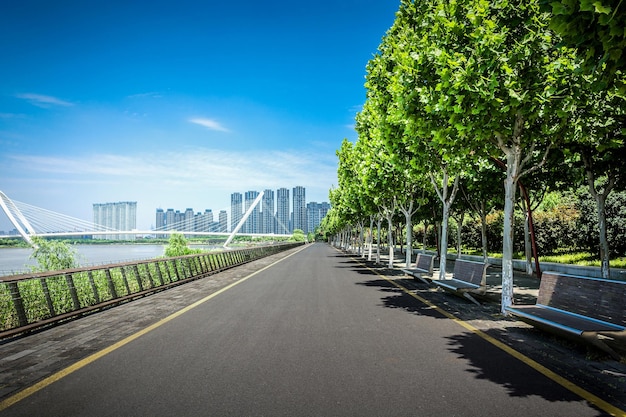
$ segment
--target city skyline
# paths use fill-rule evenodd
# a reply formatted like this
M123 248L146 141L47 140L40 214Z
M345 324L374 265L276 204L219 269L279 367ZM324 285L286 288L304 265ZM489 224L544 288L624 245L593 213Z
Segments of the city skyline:
M297 228L307 232L313 232L331 207L327 201L318 202L306 202L306 188L298 185L292 189L298 197L291 206L289 199L289 189L282 187L275 191L271 189L265 189L261 202L256 206L248 219L243 225L241 231L243 233L281 234L290 234ZM196 211L192 208L186 208L184 212L169 207L166 212L163 208L156 208L155 230L157 235L159 230L201 231L230 232L237 226L244 213L248 210L260 193L255 190L250 190L243 193L239 192L231 192L231 211L219 210L219 221L214 220L212 209L206 208L204 212ZM193 218L193 228L190 222ZM300 220L295 221L298 216Z
M366 67L393 21L400 1L376 0L317 1L311 4L276 1L206 2L191 0L151 3L114 0L105 2L24 0L0 4L0 55L5 57L0 76L0 189L13 200L84 220L90 220L93 201L137 201L137 228L147 229L154 225L155 207L210 207L216 212L229 207L228 196L233 189L253 190L278 189L285 183L305 186L310 201L326 201L330 189L337 185L337 150L344 138L355 141L354 118L366 99L364 84ZM9 229L8 220L0 214L0 229Z

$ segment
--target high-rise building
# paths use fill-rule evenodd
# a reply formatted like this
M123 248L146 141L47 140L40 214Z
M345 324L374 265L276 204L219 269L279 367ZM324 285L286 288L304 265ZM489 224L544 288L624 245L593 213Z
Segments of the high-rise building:
M184 231L190 232L194 231L194 216L195 218L194 212L192 208L187 208L184 213Z
M307 217L308 233L314 232L320 224L322 220L326 215L330 208L330 204L326 202L319 203L313 202L307 203Z
M176 210L174 214L174 221L172 225L172 230L183 231L184 231L185 227L184 214L182 213L178 210Z
M261 233L271 234L275 233L275 225L274 196L274 191L269 189L264 191L261 204L262 204L261 213Z
M156 223L155 229L156 231L160 231L165 230L166 220L165 212L162 208L158 208L156 211ZM160 234L157 234L156 237L159 238L163 238L167 235Z
M119 202L115 203L93 203L93 217L94 225L99 226L108 230L131 231L136 229L136 218L137 202ZM94 235L94 239L117 240L135 240L136 236L133 234L108 234L106 235Z
M257 204L252 211L244 224L242 228L243 233L260 233L260 208L258 204ZM244 193L245 204L245 208L246 212L252 205L259 194L257 191L249 191Z
M174 211L172 208L168 208L165 214L165 230L174 230L174 225L176 220L176 216Z
M232 193L231 196L231 230L234 230L240 221L243 215L243 199L241 193Z
M218 232L225 233L228 231L228 216L226 210L221 210L219 213L219 221Z
M277 190L276 195L277 208L276 215L276 234L290 234L290 211L289 190L286 188L281 188Z
M199 232L208 232L212 231L214 227L213 222L213 214L211 209L206 209L204 213L199 212L195 214L194 221L194 230L192 231Z
M292 231L296 229L301 229L304 233L308 233L306 214L306 195L305 188L301 186L296 186L293 190L293 210L292 215L293 223L293 227Z

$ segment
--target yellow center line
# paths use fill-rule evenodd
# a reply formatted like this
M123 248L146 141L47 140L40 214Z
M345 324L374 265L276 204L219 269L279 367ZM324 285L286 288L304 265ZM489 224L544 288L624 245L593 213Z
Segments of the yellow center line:
M462 320L408 289L393 279L384 275L364 264L355 258L351 258L356 262L398 288L408 295L418 300L427 306L437 311L446 317L495 346L526 364L535 370L604 411L614 416L622 417L626 417L626 411L618 408L554 372L518 351L478 329L467 322Z
M114 344L91 355L57 372L52 375L0 402L0 412L14 404L21 401L57 381L116 350L167 323L239 284L268 269L305 249L311 245L304 245L303 247L287 256L272 263L211 294L143 329L119 341Z

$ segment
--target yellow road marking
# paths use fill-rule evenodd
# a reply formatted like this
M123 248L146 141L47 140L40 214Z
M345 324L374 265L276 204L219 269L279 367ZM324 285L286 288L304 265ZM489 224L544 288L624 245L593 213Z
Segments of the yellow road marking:
M231 284L184 308L137 332L104 349L97 352L75 363L27 388L0 402L0 412L14 404L26 398L44 388L95 361L157 328L167 323L224 292L281 262L310 246L305 244L303 247L287 256L276 261Z
M626 417L626 411L618 408L554 372L518 351L483 332L479 329L453 315L422 297L412 292L394 280L384 275L362 263L357 258L351 258L361 265L398 288L408 295L440 313L466 329L477 335L493 345L526 364L540 373L604 411L614 416L622 417Z

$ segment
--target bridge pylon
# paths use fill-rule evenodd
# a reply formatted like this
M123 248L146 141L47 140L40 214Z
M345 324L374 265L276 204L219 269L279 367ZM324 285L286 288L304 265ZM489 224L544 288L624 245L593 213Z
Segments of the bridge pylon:
M35 231L28 221L15 204L4 192L0 191L0 206L8 218L27 243L34 247L36 246L32 240L31 235L36 235Z
M246 212L237 225L233 230L227 239L223 246L226 249L228 249L228 246L234 237L246 221L254 209L260 202L264 194L264 191L261 191Z

